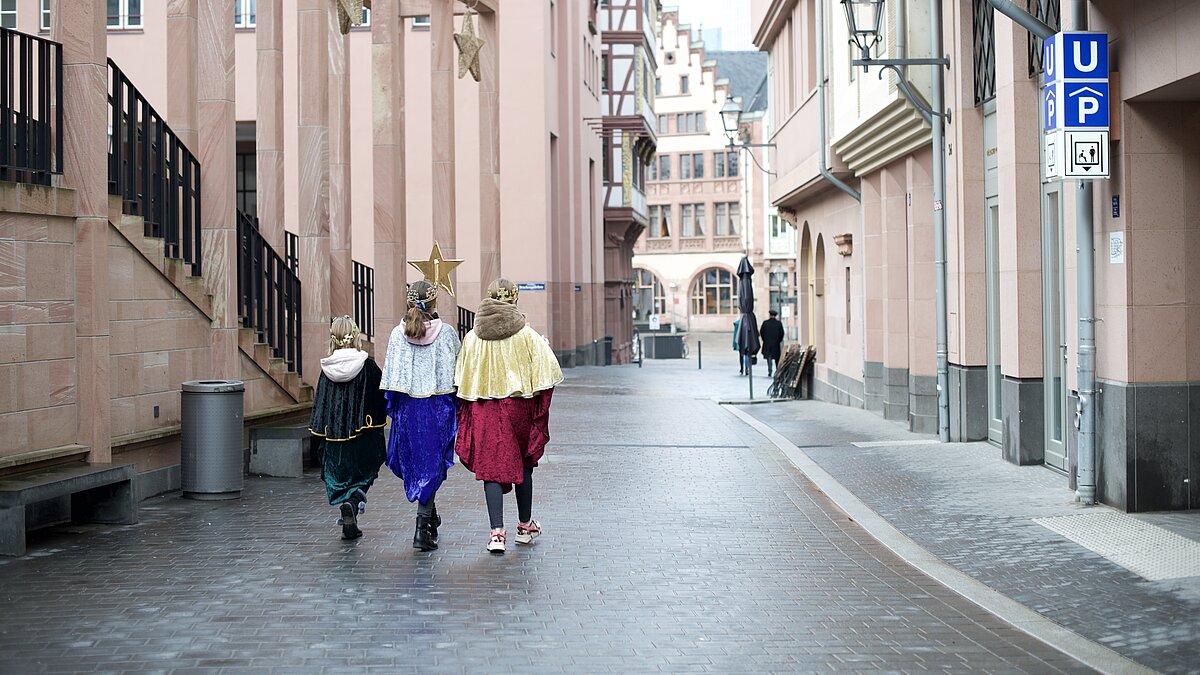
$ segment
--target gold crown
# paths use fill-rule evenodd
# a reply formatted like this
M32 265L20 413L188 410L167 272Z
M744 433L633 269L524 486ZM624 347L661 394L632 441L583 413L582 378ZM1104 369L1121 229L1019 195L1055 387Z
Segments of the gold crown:
M410 287L407 293L407 299L410 304L418 306L424 311L426 305L432 303L436 298L438 293L438 289L436 285L431 285L431 289L428 296L423 298L419 295L415 288Z
M493 297L494 299L512 304L516 304L519 294L519 290L515 287L510 289L504 287L500 287L495 290Z

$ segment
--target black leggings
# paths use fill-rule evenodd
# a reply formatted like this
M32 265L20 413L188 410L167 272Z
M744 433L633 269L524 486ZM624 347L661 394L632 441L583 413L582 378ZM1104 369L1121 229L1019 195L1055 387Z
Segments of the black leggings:
M503 489L501 483L493 482L484 482L485 497L492 529L500 529L504 527L503 520ZM534 469L530 467L525 469L523 482L514 486L520 522L525 523L529 522L531 518L533 491L532 473Z

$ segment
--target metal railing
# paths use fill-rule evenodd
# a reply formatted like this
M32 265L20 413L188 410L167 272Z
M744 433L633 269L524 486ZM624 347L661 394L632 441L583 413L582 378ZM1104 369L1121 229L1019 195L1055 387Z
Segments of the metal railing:
M285 231L285 259L288 266L297 276L299 272L299 236L293 233Z
M987 0L972 0L973 85L974 104L978 106L994 98L996 94L996 54L994 22L995 12Z
M458 322L457 326L459 334L460 340L464 338L469 331L473 329L475 322L476 313L460 306L458 309Z
M201 171L199 162L113 61L108 59L111 81L110 97L109 194L121 197L124 214L143 217L145 236L163 238L166 257L182 259L191 265L193 277L202 275L201 214Z
M374 273L373 268L353 260L354 319L360 330L369 340L373 339L374 281Z
M62 44L9 29L0 29L0 180L50 186L52 176L63 172L63 77Z
M238 249L238 309L243 327L255 329L259 341L271 346L275 358L282 358L290 369L302 375L302 300L300 279L263 237L255 221L239 211L237 221Z

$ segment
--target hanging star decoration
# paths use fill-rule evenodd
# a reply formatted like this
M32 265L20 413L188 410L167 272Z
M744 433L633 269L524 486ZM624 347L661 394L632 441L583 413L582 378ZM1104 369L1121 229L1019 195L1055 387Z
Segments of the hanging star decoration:
M363 12L364 8L371 9L371 0L334 0L337 9L340 31L343 36L350 32L351 26L361 26L364 22L364 16Z
M465 261L461 259L445 259L440 249L440 245L435 240L429 259L421 261L409 261L409 265L421 272L426 280L432 283L435 287L439 286L445 289L450 295L454 296L453 282L450 277L450 273Z
M484 41L476 36L473 25L472 12L469 7L464 17L461 32L453 34L454 40L459 50L458 69L458 78L462 79L468 71L476 82L481 81L480 54Z

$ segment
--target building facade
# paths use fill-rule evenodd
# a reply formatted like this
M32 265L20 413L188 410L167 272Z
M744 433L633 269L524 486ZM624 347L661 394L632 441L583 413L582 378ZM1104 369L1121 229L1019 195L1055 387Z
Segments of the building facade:
M419 277L406 263L426 258L435 240L447 258L466 259L453 278L458 296L438 298L441 316L454 323L460 308L474 309L487 282L502 274L522 284L521 308L566 365L598 362L605 329L600 130L588 122L601 116L600 44L592 8L586 3L474 3L473 28L482 41L479 82L456 78L453 32L464 29L463 4L437 0L415 9L397 0L374 0L368 24L343 34L335 3L325 0L121 2L81 1L57 17L43 0L18 0L14 22L26 38L63 44L62 97L39 87L48 111L65 111L50 132L66 149L39 156L63 164L33 173L0 166L0 262L0 434L0 471L80 458L137 462L140 475L157 470L178 486L181 381L232 378L246 382L245 415L248 425L306 413L327 342L330 316L355 314L381 345L406 308L404 284ZM54 82L56 63L28 59L5 64L15 70L43 68ZM38 106L21 112L49 126ZM43 383L18 390L20 380Z
M816 392L821 397L878 411L919 431L937 430L933 219L936 208L946 213L950 439L993 441L1014 464L1043 464L1075 482L1077 385L1076 181L1043 181L1039 108L1040 42L984 0L942 4L941 42L952 63L946 73L945 98L950 117L944 148L932 149L930 125L899 91L895 74L852 68L844 12L830 0L755 0L756 44L771 57L773 165L770 200L799 229L803 333L817 345ZM1107 32L1113 85L1111 178L1094 181L1093 221L1099 391L1092 401L1097 409L1098 498L1128 511L1196 508L1200 439L1188 431L1200 417L1191 403L1198 343L1192 345L1192 274L1185 262L1200 213L1186 196L1199 187L1196 92L1200 62L1182 56L1174 28L1200 11L1200 3L1086 2L1092 30ZM886 2L884 29L875 57L931 56L928 2ZM1043 0L1029 3L1038 17L1058 31L1069 3ZM933 200L933 152L943 155L947 169L944 203ZM917 95L931 101L930 68L907 68Z
M731 148L719 112L730 96L744 109L736 136L739 143L765 143L766 58L754 52L706 52L703 43L694 40L690 25L680 24L678 9L667 9L661 16L656 93L658 153L650 165L647 181L650 225L637 243L635 320L645 329L655 315L661 330L730 331L739 314L736 269L744 254L755 267L756 315L765 319L769 308L784 309L785 319L792 314L789 291L794 274L794 247L790 245L791 235L765 201L767 160L762 148Z
M605 315L607 335L613 339L613 358L615 363L627 363L631 359L633 327L632 317L634 277L632 262L635 244L647 224L646 173L656 148L654 82L656 67L656 35L658 0L609 0L598 10L603 47L601 80L604 97L602 177L604 181Z

